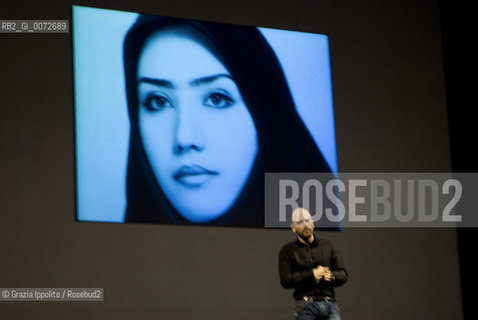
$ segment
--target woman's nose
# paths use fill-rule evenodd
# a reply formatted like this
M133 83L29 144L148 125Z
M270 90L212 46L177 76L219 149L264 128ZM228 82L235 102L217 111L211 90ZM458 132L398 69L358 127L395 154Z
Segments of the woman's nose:
M202 151L204 148L204 144L202 140L202 133L199 127L198 119L194 115L193 113L187 112L179 112L178 115L176 125L176 130L174 139L173 152L178 155L185 153L189 151Z

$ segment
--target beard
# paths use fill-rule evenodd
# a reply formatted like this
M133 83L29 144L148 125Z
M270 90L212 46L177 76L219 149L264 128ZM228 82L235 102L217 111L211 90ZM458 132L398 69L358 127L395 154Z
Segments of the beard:
M304 232L306 230L301 231L303 232L298 233L297 232L298 237L299 237L306 242L309 243L309 239L312 235L313 237L313 230L309 229L308 229L310 232L307 236Z

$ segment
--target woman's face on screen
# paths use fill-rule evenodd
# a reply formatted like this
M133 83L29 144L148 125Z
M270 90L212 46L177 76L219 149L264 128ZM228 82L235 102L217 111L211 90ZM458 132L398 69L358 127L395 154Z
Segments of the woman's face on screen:
M232 207L245 184L253 167L258 148L257 133L253 120L231 75L222 63L203 45L192 37L181 31L161 31L152 35L146 43L139 58L137 75L139 107L139 128L145 151L157 180L168 199L180 214L192 222L205 222L217 218Z

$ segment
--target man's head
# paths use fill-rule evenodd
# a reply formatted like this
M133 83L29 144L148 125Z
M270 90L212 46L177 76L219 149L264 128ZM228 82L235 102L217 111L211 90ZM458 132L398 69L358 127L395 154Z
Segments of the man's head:
M310 238L313 237L314 223L310 214L306 209L299 207L293 211L292 216L292 220L291 227L292 231L296 233L298 237L307 242L309 242L313 239Z

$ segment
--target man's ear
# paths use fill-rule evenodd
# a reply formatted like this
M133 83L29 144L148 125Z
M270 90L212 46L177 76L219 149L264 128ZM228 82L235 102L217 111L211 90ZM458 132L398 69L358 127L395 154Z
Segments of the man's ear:
M291 230L295 233L296 232L296 228L291 224Z

